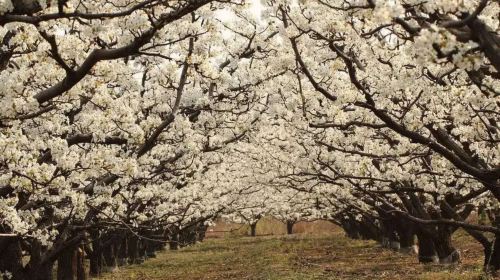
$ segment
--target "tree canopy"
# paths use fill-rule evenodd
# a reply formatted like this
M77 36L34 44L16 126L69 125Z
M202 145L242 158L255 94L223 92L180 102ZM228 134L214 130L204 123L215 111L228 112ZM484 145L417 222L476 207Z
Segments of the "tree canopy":
M139 252L121 252L119 248L144 247L148 252L166 243L190 242L219 216L251 224L268 214L292 225L299 220L327 219L342 226L352 238L370 238L409 249L417 236L420 262L454 262L460 259L450 239L454 231L461 227L484 246L485 268L500 270L500 72L499 2L494 0L457 1L383 0L271 0L267 1L217 0L0 0L0 252L0 275L7 279L49 279L54 263L68 252L82 245L90 256L99 256L113 245L114 254L134 259ZM474 212L487 218L476 223L467 218Z

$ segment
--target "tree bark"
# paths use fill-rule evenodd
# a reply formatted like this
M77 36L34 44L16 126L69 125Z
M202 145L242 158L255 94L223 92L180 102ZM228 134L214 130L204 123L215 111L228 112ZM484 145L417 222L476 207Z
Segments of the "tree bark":
M137 264L138 262L138 238L134 235L130 235L132 236L128 237L128 253L127 251L128 259L128 263L131 264Z
M447 226L437 226L437 234L434 238L434 244L437 254L439 258L439 262L443 264L449 264L456 263L460 262L460 254L452 244L452 239L451 241L452 234L454 230Z
M178 247L179 239L178 233L173 233L170 238L169 245L170 250L177 250L179 246Z
M360 239L360 234L358 226L352 221L349 219L344 219L341 221L342 227L348 237L352 239Z
M425 233L419 230L416 231L418 242L418 259L420 263L435 263L439 261L434 245L434 243L430 236L429 236Z
M487 257L486 266L487 271L497 272L500 268L500 235L497 235L492 245L491 250L489 253L489 257Z
M92 240L92 251L90 255L89 254L90 264L90 268L89 272L90 276L96 277L100 275L102 271L102 255L100 235L98 230L94 230L90 233Z
M35 272L37 278L32 278L30 279L48 280L52 280L53 278L53 268L54 264L53 263L49 263L40 267L36 273Z
M85 252L83 248L83 243L77 250L76 252L77 256L77 262L76 279L79 280L87 280L86 266L85 261Z
M143 263L147 257L146 253L146 249L145 240L140 238L139 237L138 246L138 250L139 260L138 258L139 263Z
M293 227L295 224L295 222L293 221L288 221L286 222L287 230L287 234L289 234L289 235L293 233Z
M37 241L31 242L30 255L30 259L29 263L25 267L25 271L26 269L28 279L37 280L50 280L54 277L52 275L53 261L49 260L45 262L42 261L42 255L44 251L41 244Z
M256 230L257 222L250 224L250 236L255 237L256 235Z
M145 247L146 252L146 256L149 258L155 258L156 256L156 250L154 242L149 240L146 240L145 243L146 249Z
M124 233L124 236L122 236L118 250L118 266L123 266L127 264L128 260L128 239L126 235Z
M410 222L406 220L400 218L399 221L398 225L396 228L397 233L398 233L400 245L400 251L401 253L410 254L417 253L417 250L415 248L415 232L413 223Z
M12 275L12 279L21 280L26 280L39 279L31 277L24 269L22 259L22 251L20 243L17 237L9 237L0 239L0 271L9 271Z
M113 242L104 248L103 249L103 255L104 261L106 268L110 271L112 271L117 267L116 252L115 242Z
M496 273L500 270L500 234L496 234L493 242L491 246L491 250L485 259L486 266L485 267L487 271L490 271ZM500 215L497 211L496 215L491 215L490 217L491 223L497 227L500 227Z
M393 219L388 219L390 220L383 220L384 229L383 246L396 251L399 251L401 247L399 238L396 232L394 221Z
M73 280L77 274L77 256L74 247L69 247L64 250L60 255L57 261L58 264L57 269L57 280Z

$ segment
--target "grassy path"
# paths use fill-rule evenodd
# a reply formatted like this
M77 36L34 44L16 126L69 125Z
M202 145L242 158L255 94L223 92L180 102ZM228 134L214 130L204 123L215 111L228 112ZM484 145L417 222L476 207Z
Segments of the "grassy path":
M202 243L175 252L167 251L159 253L158 257L147 261L143 264L121 268L116 272L104 275L101 280L120 279L142 280L151 279L160 280L225 279L295 279L299 280L316 279L443 279L481 279L480 256L476 256L476 248L462 249L464 261L460 266L425 266L418 264L415 256L408 256L392 252L379 247L376 243L367 241L355 241L345 238L340 231L325 235L300 235L259 237L255 238L245 237L238 237L215 239L209 239Z

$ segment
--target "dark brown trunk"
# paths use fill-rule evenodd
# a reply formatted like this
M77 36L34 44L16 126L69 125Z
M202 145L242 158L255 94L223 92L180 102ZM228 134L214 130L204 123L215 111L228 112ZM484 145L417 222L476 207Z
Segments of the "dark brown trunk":
M446 226L438 226L437 233L434 237L434 244L440 263L445 264L449 264L456 263L460 262L460 255L453 245L451 239L453 230Z
M394 216L386 214L382 212L383 213L380 213L382 220L381 218L383 236L382 239L382 246L396 251L399 251L400 247L401 247L399 237L396 230L398 221Z
M35 241L31 243L30 260L26 267L27 274L27 278L33 280L50 280L53 278L52 273L53 263L52 261L42 262L42 257L43 251L42 246L39 242Z
M113 270L117 265L116 255L115 250L115 244L111 243L103 249L103 257L105 265L109 270Z
M415 236L414 225L410 222L406 220L400 219L399 220L398 226L396 229L397 232L399 237L400 247L400 252L402 253L411 254L416 253L415 246Z
M48 280L52 280L53 278L53 263L50 263L39 268L36 274L38 278L32 278L30 279Z
M19 279L23 280L27 278L23 270L22 253L20 244L16 237L8 237L6 238L0 238L0 248L1 252L0 259L0 271L8 271L12 273L13 279Z
M395 231L392 228L388 230L386 229L383 239L382 245L387 248L391 249L392 250L399 251L401 247L399 239Z
M48 264L48 265L33 267L29 268L24 275L19 278L20 280L24 279L29 280L51 280L53 279L52 272L53 264ZM14 275L12 279L19 279L15 277ZM21 277L26 277L24 278Z
M421 231L417 230L416 232L418 243L418 259L420 263L435 263L439 260L435 250L434 243L430 236L429 236L425 233Z
M145 240L141 239L139 239L139 244L138 248L139 254L139 260L142 264L146 258L146 247Z
M500 269L500 234L496 234L495 238L492 243L490 252L488 252L487 257L485 262L487 271L491 271L495 273L496 274ZM500 215L497 211L495 214L490 216L490 219L492 223L495 227L500 228Z
M250 224L250 236L255 237L256 235L256 230L257 222Z
M128 254L127 256L128 250L128 239L125 235L121 238L121 242L118 249L118 264L119 266L123 266L126 265L128 261L127 262Z
M375 224L373 219L365 218L360 222L358 223L359 225L359 232L361 237L365 240L374 240L380 242L382 241L381 231L380 227Z
M486 266L485 266L488 271L497 272L500 270L500 235L497 235L493 243L492 244L491 249L487 252L486 262Z
M70 247L71 248L66 248L60 255L57 261L58 264L57 269L57 280L73 280L77 274L77 265L76 267L77 261L76 256L77 256L74 248Z
M289 234L289 235L293 233L293 227L295 223L294 221L287 221L286 225L287 227L287 234Z
M145 242L146 249L145 247L146 252L146 256L149 258L155 258L156 256L155 247L155 243L153 241L147 240Z
M169 246L170 250L177 250L179 246L179 237L177 233L175 233L170 236Z
M134 235L133 235L128 238L128 251L127 256L128 254L128 260L129 264L137 264L138 262L138 238Z
M198 234L198 241L203 241L205 237L206 232L208 228L208 226L204 225L202 225L199 230L197 234Z
M77 280L87 280L86 266L85 259L85 253L83 247L83 245L81 245L77 250L77 259L76 263L77 267L76 273L78 274L76 276Z
M101 274L102 270L102 260L101 241L99 233L97 230L93 230L95 231L91 231L92 245L92 250L90 256L89 254L90 263L90 267L89 272L90 276L95 277L99 276Z
M358 226L352 221L348 219L345 219L341 221L342 227L348 237L352 239L360 239L361 237Z

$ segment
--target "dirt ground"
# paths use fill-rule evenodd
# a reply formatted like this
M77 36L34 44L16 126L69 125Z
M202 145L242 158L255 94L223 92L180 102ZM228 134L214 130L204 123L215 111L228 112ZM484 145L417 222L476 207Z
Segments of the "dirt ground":
M432 279L489 279L481 272L481 247L462 232L456 233L454 242L462 254L463 262L458 265L448 266L419 264L415 256L400 254L380 247L377 243L370 241L351 240L345 237L343 231L327 222L305 223L296 225L294 235L281 235L285 230L284 225L271 220L264 220L257 228L258 237L241 236L249 230L245 226L220 223L209 231L208 239L201 243L176 251L161 251L156 258L148 260L144 264L124 267L99 279L140 280L171 280L211 279L215 280L240 279L301 279Z

